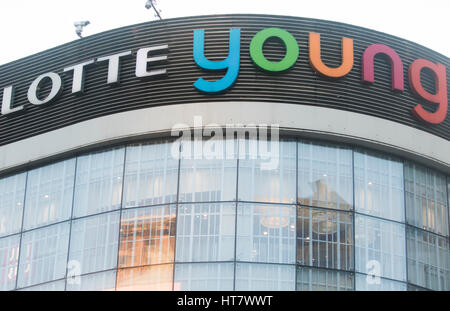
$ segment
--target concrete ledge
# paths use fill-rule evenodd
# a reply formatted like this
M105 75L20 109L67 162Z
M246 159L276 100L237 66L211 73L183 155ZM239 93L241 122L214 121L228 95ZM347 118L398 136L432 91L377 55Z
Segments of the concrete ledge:
M444 139L411 127L379 118L356 113L333 109L309 106L262 102L216 102L212 103L183 104L142 109L111 115L90 120L0 147L0 174L6 174L17 169L26 168L93 148L145 137L160 136L170 136L170 131L175 124L184 124L194 127L194 116L203 116L203 126L213 123L221 125L232 124L279 124L282 133L342 142L372 148L417 161L450 174L450 142Z

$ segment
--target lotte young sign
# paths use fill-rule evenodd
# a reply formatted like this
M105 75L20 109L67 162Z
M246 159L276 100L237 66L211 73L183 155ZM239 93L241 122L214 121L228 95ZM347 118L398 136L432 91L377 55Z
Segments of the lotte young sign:
M423 100L436 104L436 110L432 112L425 110L420 103L413 109L413 113L419 120L432 124L438 124L443 122L447 116L448 106L446 67L440 63L436 64L424 59L417 59L409 66L409 84L413 92ZM273 74L286 71L293 67L299 57L299 47L295 38L287 31L277 28L266 28L257 33L251 41L249 54L256 67ZM193 84L198 90L206 93L215 94L224 92L233 86L239 74L240 58L240 29L230 29L229 38L229 55L224 61L210 61L204 56L205 34L204 30L194 30L194 59L198 66L206 70L226 70L224 77L217 81L210 82L200 78ZM342 38L342 64L336 68L329 67L322 62L320 34L309 33L309 62L316 72L328 78L337 79L344 77L351 71L354 65L354 57L353 40L349 38ZM383 54L389 58L392 72L392 90L402 92L404 91L403 62L397 53L391 48L382 44L373 44L366 48L362 58L362 81L366 83L374 83L374 59L376 54ZM266 41L272 38L278 38L285 46L286 52L285 56L281 61L275 62L270 61L264 56L263 47ZM432 72L435 83L436 94L432 94L425 90L420 81L421 71L425 68Z
M259 31L254 35L250 43L248 51L241 51L241 28L231 28L229 32L228 55L225 59L218 61L212 61L205 56L205 30L193 30L193 48L192 55L195 63L202 69L215 72L224 72L223 77L215 81L209 81L200 77L187 83L193 83L193 87L204 94L220 96L232 87L236 82L239 75L242 53L249 53L255 69L259 69L271 75L281 75L296 66L303 54L295 37L287 31L279 28L266 28ZM150 78L154 79L171 78L171 73L165 68L161 68L161 64L166 65L169 61L169 47L167 43L138 49L134 51L129 50L111 55L92 58L80 63L62 68L63 72L73 76L71 92L72 96L84 94L84 85L86 73L86 68L91 68L98 63L108 63L107 75L105 80L107 85L116 86L120 85L121 64L122 60L135 57L135 77L142 79ZM434 109L426 110L420 102L412 110L413 114L420 120L428 124L440 124L447 118L448 104L446 70L444 65L424 59L417 59L409 65L408 79L409 86L412 91L421 101L433 104ZM321 55L321 34L310 32L309 37L309 61L312 68L326 79L331 80L336 80L346 76L351 72L355 65L354 40L350 38L341 38L341 66L329 67L323 61ZM365 48L361 61L362 75L361 79L363 83L371 84L375 83L374 60L376 55L383 54L389 61L391 69L392 91L401 93L405 91L404 65L402 60L395 50L385 44L372 44ZM61 96L64 84L61 75L55 72L49 72L40 75L29 85L26 98L31 106L44 106L57 100ZM15 85L4 86L1 113L12 117L16 114L25 110L27 103L21 102L17 104L14 101ZM266 58L263 47L266 41L276 38L285 48L285 56L279 61L271 61ZM431 93L424 88L421 82L421 73L425 69L431 72L435 87L435 92ZM50 84L50 91L41 95L43 83Z

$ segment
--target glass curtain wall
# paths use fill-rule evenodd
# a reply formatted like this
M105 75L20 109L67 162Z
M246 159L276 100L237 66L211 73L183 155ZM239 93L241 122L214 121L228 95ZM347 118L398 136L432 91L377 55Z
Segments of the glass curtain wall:
M312 291L327 290L450 290L449 202L450 178L424 166L370 150L321 141L286 139L275 143L251 139L229 139L220 144L214 139L179 149L172 141L151 141L87 154L23 172L0 178L0 290L121 290L265 290L269 291L286 290Z

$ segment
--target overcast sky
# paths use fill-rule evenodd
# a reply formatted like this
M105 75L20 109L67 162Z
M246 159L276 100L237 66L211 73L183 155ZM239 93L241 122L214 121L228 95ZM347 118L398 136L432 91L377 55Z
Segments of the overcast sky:
M450 56L449 31L450 27L449 8L449 0L312 0L308 1L296 0L223 0L158 0L157 5L162 11L163 18L168 18L197 15L231 13L250 13L288 15L331 20L357 25L384 32L417 42L447 56ZM145 9L146 0L0 0L0 29L2 41L0 51L0 65L25 56L77 39L73 22L81 20L89 20L92 24L85 28L83 35L87 36L107 30L155 19L153 12Z

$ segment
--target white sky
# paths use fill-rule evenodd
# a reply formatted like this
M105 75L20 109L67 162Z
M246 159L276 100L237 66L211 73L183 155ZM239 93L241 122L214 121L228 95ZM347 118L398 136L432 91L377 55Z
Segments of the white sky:
M384 32L417 42L447 56L450 56L450 44L448 39L450 26L450 0L310 0L306 1L296 0L158 0L157 5L162 11L163 18L168 18L197 15L231 13L252 13L285 15L309 17L344 22ZM92 23L84 29L83 35L87 36L107 30L156 19L153 12L145 9L145 0L0 0L0 32L1 38L0 65L76 39L74 21L88 20Z

